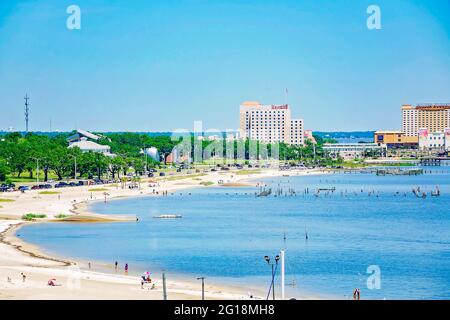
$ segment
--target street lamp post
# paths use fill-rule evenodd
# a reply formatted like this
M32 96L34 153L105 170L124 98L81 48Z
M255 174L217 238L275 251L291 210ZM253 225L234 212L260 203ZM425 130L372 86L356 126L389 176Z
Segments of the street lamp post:
M268 255L264 257L265 261L271 266L272 277L271 278L271 285L270 285L268 294L266 300L268 300L270 293L271 289L272 291L273 300L275 300L275 283L274 285L275 279L276 269L278 265L278 262L280 259L279 255L276 255L274 261L275 259L275 264L274 262L270 263L271 260Z
M77 157L73 155L72 156L74 159L74 179L76 179L77 175Z
M205 298L204 283L205 277L198 277L197 280L201 280L202 282L202 300L205 300Z
M167 300L167 295L166 280L165 272L163 270L162 274L163 288L163 300Z
M147 157L146 148L144 144L144 150L143 148L144 154L145 165L144 170L144 174L147 175L147 165L148 167L147 161Z
M74 167L75 165L74 172L74 179L76 179L77 175L77 158L78 157L74 156Z
M39 160L41 159L37 158L33 158L36 160L36 181L38 185L39 182Z

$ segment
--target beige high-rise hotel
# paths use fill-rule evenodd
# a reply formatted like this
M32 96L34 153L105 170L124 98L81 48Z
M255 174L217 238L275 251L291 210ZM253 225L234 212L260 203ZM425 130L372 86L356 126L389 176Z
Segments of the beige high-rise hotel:
M407 136L418 136L419 130L422 129L428 129L429 132L444 132L445 128L450 128L450 104L421 104L416 106L408 105L402 105L402 132Z
M263 105L255 101L248 101L240 104L240 131L241 137L268 143L283 142L287 144L300 145L304 145L304 128L303 119L291 119L291 111L288 104L282 105Z

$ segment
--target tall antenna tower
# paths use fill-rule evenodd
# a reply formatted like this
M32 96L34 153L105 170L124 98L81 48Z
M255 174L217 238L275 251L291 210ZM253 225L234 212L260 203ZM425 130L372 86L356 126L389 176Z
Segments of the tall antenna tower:
M30 99L26 93L26 96L24 97L25 101L25 118L26 128L26 132L29 132L29 105L28 100Z

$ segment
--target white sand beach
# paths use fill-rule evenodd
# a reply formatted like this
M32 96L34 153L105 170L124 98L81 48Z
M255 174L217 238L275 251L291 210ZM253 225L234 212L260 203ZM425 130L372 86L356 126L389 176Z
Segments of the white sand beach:
M15 236L16 229L25 223L39 223L55 220L57 215L64 215L68 217L59 220L86 222L116 221L121 224L137 218L131 213L113 217L87 212L88 204L94 201L103 201L123 197L156 196L165 191L170 193L178 190L196 187L208 187L201 184L217 186L220 181L223 186L256 185L255 179L287 175L294 176L299 175L320 174L324 172L309 170L283 171L265 169L253 174L239 174L235 171L217 172L209 172L203 175L193 175L182 177L173 177L159 178L156 184L143 180L139 189L120 188L120 185L85 186L60 189L51 189L52 193L43 195L42 190L33 190L23 193L17 192L0 194L0 199L7 200L0 203L0 299L163 299L161 275L154 275L155 289L146 286L141 288L139 272L125 274L121 271L115 271L113 266L103 266L99 271L95 268L89 269L87 263L82 261L74 261L69 258L50 257L41 252L38 247L25 243ZM168 299L201 299L201 287L198 282L183 280L175 280L169 277L167 283ZM225 287L207 283L205 289L206 299L251 299L247 288ZM22 215L30 213L47 215L41 222L26 222L21 219ZM56 279L57 286L47 286L48 279ZM261 297L263 292L252 292L253 298ZM22 274L26 276L24 281Z

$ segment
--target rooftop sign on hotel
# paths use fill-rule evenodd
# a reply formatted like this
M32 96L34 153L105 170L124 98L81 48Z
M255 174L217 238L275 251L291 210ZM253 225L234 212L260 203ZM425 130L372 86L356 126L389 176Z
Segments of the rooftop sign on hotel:
M450 104L420 104L416 106L417 111L418 110L433 111L446 110L450 110Z
M274 110L281 109L288 109L288 105L286 104L284 105L273 105L270 107Z

